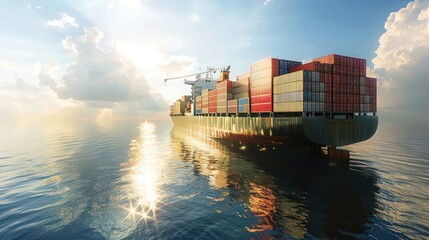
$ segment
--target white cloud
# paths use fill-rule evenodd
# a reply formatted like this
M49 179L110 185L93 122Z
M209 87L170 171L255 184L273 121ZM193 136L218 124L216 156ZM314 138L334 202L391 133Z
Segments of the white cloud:
M41 69L38 75L40 85L43 86L47 86L52 89L57 89L59 84L58 80L55 78L54 73L59 67L58 63L54 61L51 61L41 67Z
M375 68L373 71L379 79L379 102L381 106L418 106L429 105L429 98L426 97L429 86L429 70L428 66L429 58L429 0L415 1L410 3L405 7L396 12L392 12L387 19L385 26L386 32L379 38L379 46L376 52L377 56L372 60Z
M63 28L68 25L77 28L79 25L74 17L69 16L68 14L64 12L60 12L59 14L61 17L60 19L56 19L47 21L46 24L46 25L51 26L62 28Z
M267 6L270 2L270 0L264 0L264 5Z
M39 75L40 84L48 86L57 93L58 97L62 99L71 99L85 102L88 106L101 107L113 107L116 103L127 104L131 103L143 110L149 111L158 110L163 110L166 106L164 101L160 95L152 91L143 75L135 65L130 60L115 49L109 41L104 42L104 35L98 28L92 27L90 28L84 28L84 32L83 36L75 37L68 36L62 42L64 49L72 56L74 63L67 68L67 72L60 79L56 79L52 73L58 66L53 62L49 63L43 67ZM105 42L107 47L101 47Z
M0 68L4 68L8 70L12 70L17 71L22 69L22 66L19 64L9 60L5 59L0 59Z
M196 22L200 21L200 16L195 13L193 13L190 17L191 21L195 23Z
M8 84L0 85L0 103L1 101L0 110L1 108L0 114L6 115L14 113L23 112L29 113L42 112L50 112L63 107L68 106L72 104L64 101L58 100L54 94L47 88L35 85L34 86L29 84L23 79L17 78L13 84Z

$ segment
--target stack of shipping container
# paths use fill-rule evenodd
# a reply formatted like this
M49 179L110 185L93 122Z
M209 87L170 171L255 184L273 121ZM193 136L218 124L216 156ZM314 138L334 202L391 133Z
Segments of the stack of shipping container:
M216 94L217 92L216 100L217 104L216 105L216 113L228 113L228 100L232 99L233 97L233 82L228 80L223 80L225 81L218 82L216 85Z
M196 96L195 101L195 114L201 114L202 112L202 96Z
M268 58L252 65L251 64L250 95L250 109L252 113L264 113L273 111L273 78L279 75L283 75L288 73L290 68L301 65L301 62L279 59L272 58Z
M228 100L227 106L228 104L228 110L227 112L231 114L235 114L238 113L238 100L236 99L230 99L232 100Z
M250 113L250 105L249 98L242 98L238 99L238 113Z
M214 90L210 90L208 94L209 95L208 108L208 113L217 113L217 91L215 88Z
M274 77L279 75L279 63L278 59L269 58L251 65L250 88L250 111L253 113L267 113L272 112L272 81Z
M233 89L233 96L237 101L238 107L237 109L238 113L250 113L249 103L250 91L250 72L242 74L241 74L237 76L237 80L238 81L234 82Z
M376 104L377 94L377 78L361 77L360 86L360 111L363 112L376 112L377 110Z
M250 72L238 75L235 82L227 80L218 82L214 90L203 89L202 95L195 98L195 114L217 113L221 114L252 113L283 113L291 112L316 113L341 113L376 112L376 89L377 79L366 76L366 60L332 54L315 59L311 62L304 64L300 62L271 58L263 60L251 65ZM170 109L171 113L177 114L183 112L184 107L182 103L176 102Z
M304 75L302 71L283 75L273 78L273 91L274 95L273 99L274 105L274 112L303 112L303 89Z
M209 113L209 89L205 89L203 90L202 91L202 96L201 94L202 100L202 113L205 114Z

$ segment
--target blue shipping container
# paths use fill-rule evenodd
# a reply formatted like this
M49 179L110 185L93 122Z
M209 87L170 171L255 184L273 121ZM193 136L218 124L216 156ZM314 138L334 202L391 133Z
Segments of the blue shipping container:
M240 105L244 105L249 104L249 98L239 98L238 101L239 106Z

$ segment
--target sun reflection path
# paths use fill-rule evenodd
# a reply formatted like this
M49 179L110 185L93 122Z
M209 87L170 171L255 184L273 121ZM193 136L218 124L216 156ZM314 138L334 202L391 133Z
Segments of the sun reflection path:
M160 167L162 163L158 161L157 154L159 154L156 144L155 125L151 123L145 122L139 126L140 133L139 137L131 142L130 147L130 151L129 170L127 174L130 183L129 187L131 190L128 194L128 207L121 207L128 212L128 214L125 219L132 218L136 223L144 220L146 223L148 219L152 219L156 221L156 212L160 199L158 185L160 178Z

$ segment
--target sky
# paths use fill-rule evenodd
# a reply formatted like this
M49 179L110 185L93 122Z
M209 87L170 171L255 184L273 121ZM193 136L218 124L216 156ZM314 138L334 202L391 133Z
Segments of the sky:
M171 102L183 95L190 93L190 87L179 80L170 82L164 87L164 78L202 71L209 66L216 67L231 65L231 76L248 71L250 64L267 57L304 61L332 53L368 59L367 73L378 78L378 102L380 109L407 109L414 107L428 110L429 100L426 96L429 88L429 0L404 1L366 0L358 1L262 0L230 1L205 1L201 0L179 1L116 0L56 1L37 0L31 1L5 0L0 11L0 102L0 116L8 116L16 114L54 114L60 112L79 112L98 119L108 117L113 113L126 116L152 116L167 112Z

